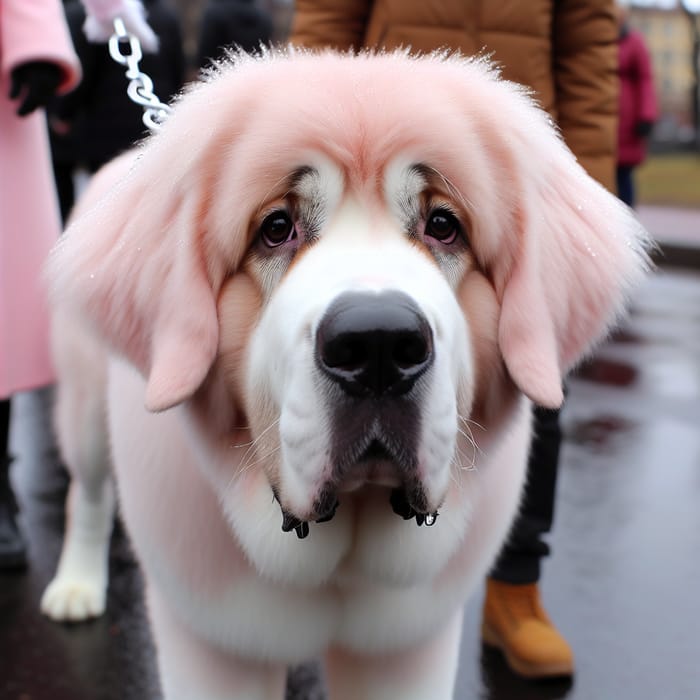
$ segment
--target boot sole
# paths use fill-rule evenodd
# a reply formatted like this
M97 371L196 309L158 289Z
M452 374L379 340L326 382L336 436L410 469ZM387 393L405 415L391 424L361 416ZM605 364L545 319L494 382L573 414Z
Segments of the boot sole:
M507 645L497 631L485 622L482 626L482 641L488 647L496 649L502 653L509 667L520 676L530 679L564 678L573 676L574 672L573 664L567 663L533 664L513 656L510 652Z

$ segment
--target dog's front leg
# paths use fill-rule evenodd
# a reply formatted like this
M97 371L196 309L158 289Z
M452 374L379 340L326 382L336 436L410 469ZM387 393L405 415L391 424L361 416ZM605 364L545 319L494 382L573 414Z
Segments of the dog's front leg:
M77 621L99 616L104 612L108 579L108 556L115 509L115 492L110 470L109 443L107 433L105 400L106 380L106 351L90 332L71 315L56 312L53 324L53 357L59 378L56 394L55 425L62 456L71 474L72 479L66 506L66 526L63 547L57 572L41 599L41 610L55 621Z
M385 654L361 654L333 648L326 656L326 676L331 700L452 700L458 664L463 612L461 607L446 626L432 638L407 650Z
M164 700L282 700L284 696L287 670L286 665L258 662L244 659L213 644L194 633L161 596L149 585L148 592L148 605L157 651L159 671Z
M115 509L114 486L108 473L95 489L88 489L85 484L75 480L71 482L67 503L66 529L62 551L56 575L45 590L41 602L41 611L54 620L76 622L99 616L105 611L109 547Z

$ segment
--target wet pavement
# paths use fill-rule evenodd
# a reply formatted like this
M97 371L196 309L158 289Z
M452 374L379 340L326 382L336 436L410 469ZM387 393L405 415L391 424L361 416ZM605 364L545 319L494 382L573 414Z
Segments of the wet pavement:
M535 700L557 698L576 700L692 700L700 697L700 402L700 272L674 268L657 272L634 298L630 320L571 380L568 402L563 417L566 439L562 454L555 526L551 539L554 554L546 561L542 585L547 608L574 648L578 670L573 682L534 683L520 680L509 672L499 655L483 650L479 641L481 591L472 601L465 618L457 698L492 700ZM38 600L54 569L59 551L63 518L61 487L49 438L45 396L20 396L14 406L13 443L17 459L13 473L23 507L23 522L30 544L31 565L25 574L0 574L0 700L156 700L159 696L152 647L143 611L141 579L122 531L118 530L113 541L108 609L105 618L84 625L60 626L38 615ZM293 673L288 699L323 700L313 667Z

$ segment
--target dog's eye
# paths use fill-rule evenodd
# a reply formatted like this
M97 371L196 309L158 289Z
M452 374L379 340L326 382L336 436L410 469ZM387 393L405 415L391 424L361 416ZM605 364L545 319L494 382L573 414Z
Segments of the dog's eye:
M260 236L265 245L269 247L276 247L296 238L297 233L293 222L289 215L283 211L275 211L267 216L263 221L260 227Z
M435 239L444 244L451 244L456 240L460 232L460 226L455 216L450 212L444 209L435 209L429 216L426 222L425 231L425 235Z

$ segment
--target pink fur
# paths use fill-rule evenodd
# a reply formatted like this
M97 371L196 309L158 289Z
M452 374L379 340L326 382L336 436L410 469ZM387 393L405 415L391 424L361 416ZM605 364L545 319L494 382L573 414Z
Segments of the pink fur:
M238 56L180 99L161 132L98 176L49 265L59 367L67 394L58 407L61 442L77 463L70 465L78 481L91 472L88 453L70 433L91 420L96 402L73 400L93 385L108 407L109 429L123 513L147 579L167 698L280 697L284 664L326 652L330 697L384 700L448 700L457 668L461 607L493 560L510 526L523 482L530 434L528 398L548 407L560 404L562 375L606 332L647 265L645 235L628 209L584 174L545 116L517 86L501 81L485 61L439 56L314 54L290 52L255 59ZM282 405L293 404L286 426L301 446L316 436L290 429L311 404L321 405L307 344L315 304L352 265L362 282L415 292L440 322L432 388L421 398L437 431L421 438L421 478L447 483L435 528L409 528L387 505L387 490L374 486L348 493L331 523L315 524L307 541L282 532L272 486L283 500ZM247 254L265 208L284 197L289 175L313 162L329 214L317 243L302 248L274 285L256 276L256 254ZM403 163L433 168L445 195L470 223L467 243L451 260L459 278L450 281L423 241L409 241L387 202L389 181L401 194ZM81 539L69 531L58 576L45 595L44 609L55 618L72 618L64 609L84 584L84 564L100 558L71 545ZM99 479L75 498L84 523L103 532L111 518L111 503ZM88 328L103 347L84 360L92 372L80 371L71 346ZM487 436L471 446L458 425L478 420ZM428 457L459 432L454 455L435 465ZM99 610L104 581L88 579L89 611ZM310 495L289 476L300 501ZM321 416L312 431L328 430Z
M234 270L244 251L251 203L259 202L281 176L302 162L309 147L324 148L361 188L364 178L400 151L411 153L417 162L432 162L464 198L476 224L472 234L481 263L490 270L503 305L499 336L502 354L515 381L530 398L549 407L561 403L560 378L614 320L643 266L643 233L630 212L585 174L542 114L516 86L498 80L486 62L433 57L417 60L397 52L377 57L298 54L291 61L276 55L260 61L240 58L209 84L193 89L159 135L147 142L132 170L101 205L76 221L54 259L54 288L93 316L113 346L150 377L147 402L154 411L166 408L188 397L202 381L214 356L217 339L214 299L226 273ZM285 142L279 145L279 129L284 121ZM274 162L265 156L275 143ZM195 138L199 148L182 148ZM231 218L231 202L236 199L236 216ZM441 139L428 138L437 129Z

